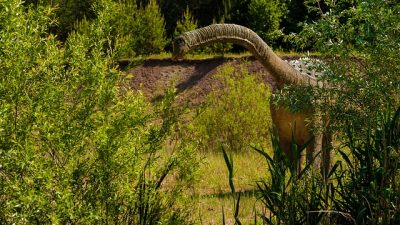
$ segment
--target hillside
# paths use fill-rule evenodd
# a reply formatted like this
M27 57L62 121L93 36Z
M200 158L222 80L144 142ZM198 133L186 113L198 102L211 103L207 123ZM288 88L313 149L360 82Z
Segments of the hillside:
M134 76L128 80L131 89L143 91L146 96L153 100L159 98L165 91L169 87L175 86L178 94L177 103L182 104L188 103L190 107L201 104L210 91L221 86L218 82L214 81L213 77L219 68L228 63L232 63L234 65L238 65L242 64L246 65L251 73L256 73L261 75L264 82L268 83L273 90L275 84L274 80L261 64L252 57L245 57L241 58L217 58L197 60L193 59L187 59L179 61L174 61L170 59L149 59L127 71Z

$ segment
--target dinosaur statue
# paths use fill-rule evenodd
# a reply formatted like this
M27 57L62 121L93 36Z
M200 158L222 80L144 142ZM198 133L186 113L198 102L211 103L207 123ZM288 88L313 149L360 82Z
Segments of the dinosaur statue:
M270 47L253 31L243 26L232 24L216 24L184 33L173 41L173 58L176 59L182 58L187 52L195 48L218 42L227 42L239 45L244 47L254 55L263 65L270 74L275 78L278 90L280 90L286 85L308 85L322 87L326 85L315 77L299 71L276 55ZM272 120L277 130L281 148L285 151L289 158L293 160L294 156L291 150L292 137L294 136L297 143L301 145L314 138L313 143L307 147L306 153L308 162L313 161L316 166L320 164L323 175L326 174L330 165L330 153L322 150L324 145L329 145L331 141L330 135L324 138L321 132L313 132L307 121L311 119L314 126L319 125L323 121L319 118L311 118L315 113L311 110L306 112L296 113L289 112L285 106L278 107L271 105L271 114ZM299 166L304 160L304 156L301 156ZM315 157L318 152L323 152L319 157Z

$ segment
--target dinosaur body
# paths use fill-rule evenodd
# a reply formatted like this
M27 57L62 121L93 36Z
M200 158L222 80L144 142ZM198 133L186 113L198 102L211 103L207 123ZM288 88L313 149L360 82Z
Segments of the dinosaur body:
M175 39L173 55L174 58L180 58L190 50L202 46L217 42L228 42L240 45L244 47L252 53L263 65L267 70L276 80L278 91L287 85L305 85L318 86L322 87L324 84L318 80L314 74L300 71L289 64L300 65L301 63L286 62L276 55L270 47L253 31L245 27L233 24L216 24L185 33ZM278 132L281 147L290 158L294 157L291 151L291 144L293 135L292 131L295 131L294 135L297 144L304 144L309 140L315 137L313 144L307 148L307 160L314 159L314 155L322 149L322 134L312 134L310 125L307 122L313 114L312 110L307 112L293 113L288 111L285 106L275 107L271 105L271 114L272 120ZM329 164L328 159L324 159L324 162Z

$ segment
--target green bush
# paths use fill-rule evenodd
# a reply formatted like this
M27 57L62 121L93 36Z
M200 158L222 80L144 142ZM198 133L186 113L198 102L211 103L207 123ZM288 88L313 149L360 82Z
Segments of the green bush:
M282 32L279 30L280 26L280 22L286 13L286 6L285 1L279 0L251 0L248 6L249 10L249 24L250 28L256 32L260 37L264 39L267 43L272 44L275 42L278 37L282 36Z
M393 112L400 103L399 93L400 85L400 79L398 75L400 68L400 60L397 54L400 50L399 27L399 5L392 1L368 0L370 1L345 1L337 3L326 1L327 6L329 6L329 12L321 11L324 15L317 23L306 25L302 34L305 40L314 40L314 49L321 52L326 58L329 63L330 74L324 78L333 84L331 88L319 90L315 92L321 103L318 107L335 122L334 126L337 131L345 131L349 122L359 129L372 125L376 122L375 118L382 112Z
M270 92L268 86L258 79L256 74L250 74L245 67L236 67L232 65L227 65L220 69L215 76L218 82L222 83L223 88L214 91L208 96L204 107L194 121L193 128L195 137L200 143L202 150L220 151L220 144L226 145L228 151L243 151L249 148L250 144L264 146L268 145L268 137L269 126L271 125L269 103Z
M113 18L108 25L113 28L110 32L111 43L112 41L115 51L118 51L117 57L131 57L139 55L148 55L162 52L167 42L165 32L165 22L156 0L152 0L148 1L139 7L136 1L124 0L110 0L108 10L109 16ZM103 0L91 0L85 1L69 0L65 1L57 0L42 0L40 1L28 1L24 4L28 5L52 7L54 12L51 16L55 19L55 23L48 27L49 31L53 34L57 35L58 40L65 42L69 34L76 31L81 32L85 30L88 23L97 17L95 8L101 6Z
M173 151L164 148L163 143L171 133L175 123L176 111L171 107L174 97L173 93L168 93L160 106L153 108L148 104L143 96L124 89L123 76L114 66L114 57L110 40L112 18L109 14L112 4L108 1L103 1L94 7L97 17L85 27L88 32L70 34L65 44L58 42L54 36L47 33L52 11L44 7L26 8L17 0L0 0L0 106L0 224L176 224L186 220L186 212L177 203L183 188L191 177L191 171L195 167L192 159L193 149L189 143L178 143ZM175 181L166 186L166 178Z

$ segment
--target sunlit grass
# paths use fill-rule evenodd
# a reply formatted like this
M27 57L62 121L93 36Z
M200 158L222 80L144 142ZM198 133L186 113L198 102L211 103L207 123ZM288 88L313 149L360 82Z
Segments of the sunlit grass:
M222 153L210 152L202 153L203 161L201 164L199 171L200 176L195 185L194 193L200 195L217 194L221 194L230 192L230 189L228 181L228 172ZM255 181L267 179L267 165L265 161L256 151L247 151L242 153L240 152L232 153L234 168L234 183L237 191L255 190Z
M231 193L228 181L228 171L222 153L218 152L206 152L201 154L202 161L198 172L198 176L190 192L194 212L192 217L201 224L222 224L222 209L223 207L226 219L226 224L233 224L233 217L234 199ZM240 212L239 216L244 224L248 224L252 222L254 218L255 209L260 214L263 210L257 199L257 194L256 181L268 179L267 164L259 154L254 151L247 151L245 152L238 152L232 153L234 168L234 176L233 178L235 186L237 192L242 192L242 197L240 203Z
M225 216L225 224L234 224L234 206L235 204L234 199L230 193L226 195L212 195L204 196L192 199L194 207L193 211L193 215L198 223L199 224L212 224L218 225L223 224L223 216ZM240 221L244 224L254 224L254 217L255 213L259 214L264 212L265 210L257 199L257 193L253 192L245 192L241 194L239 217Z

